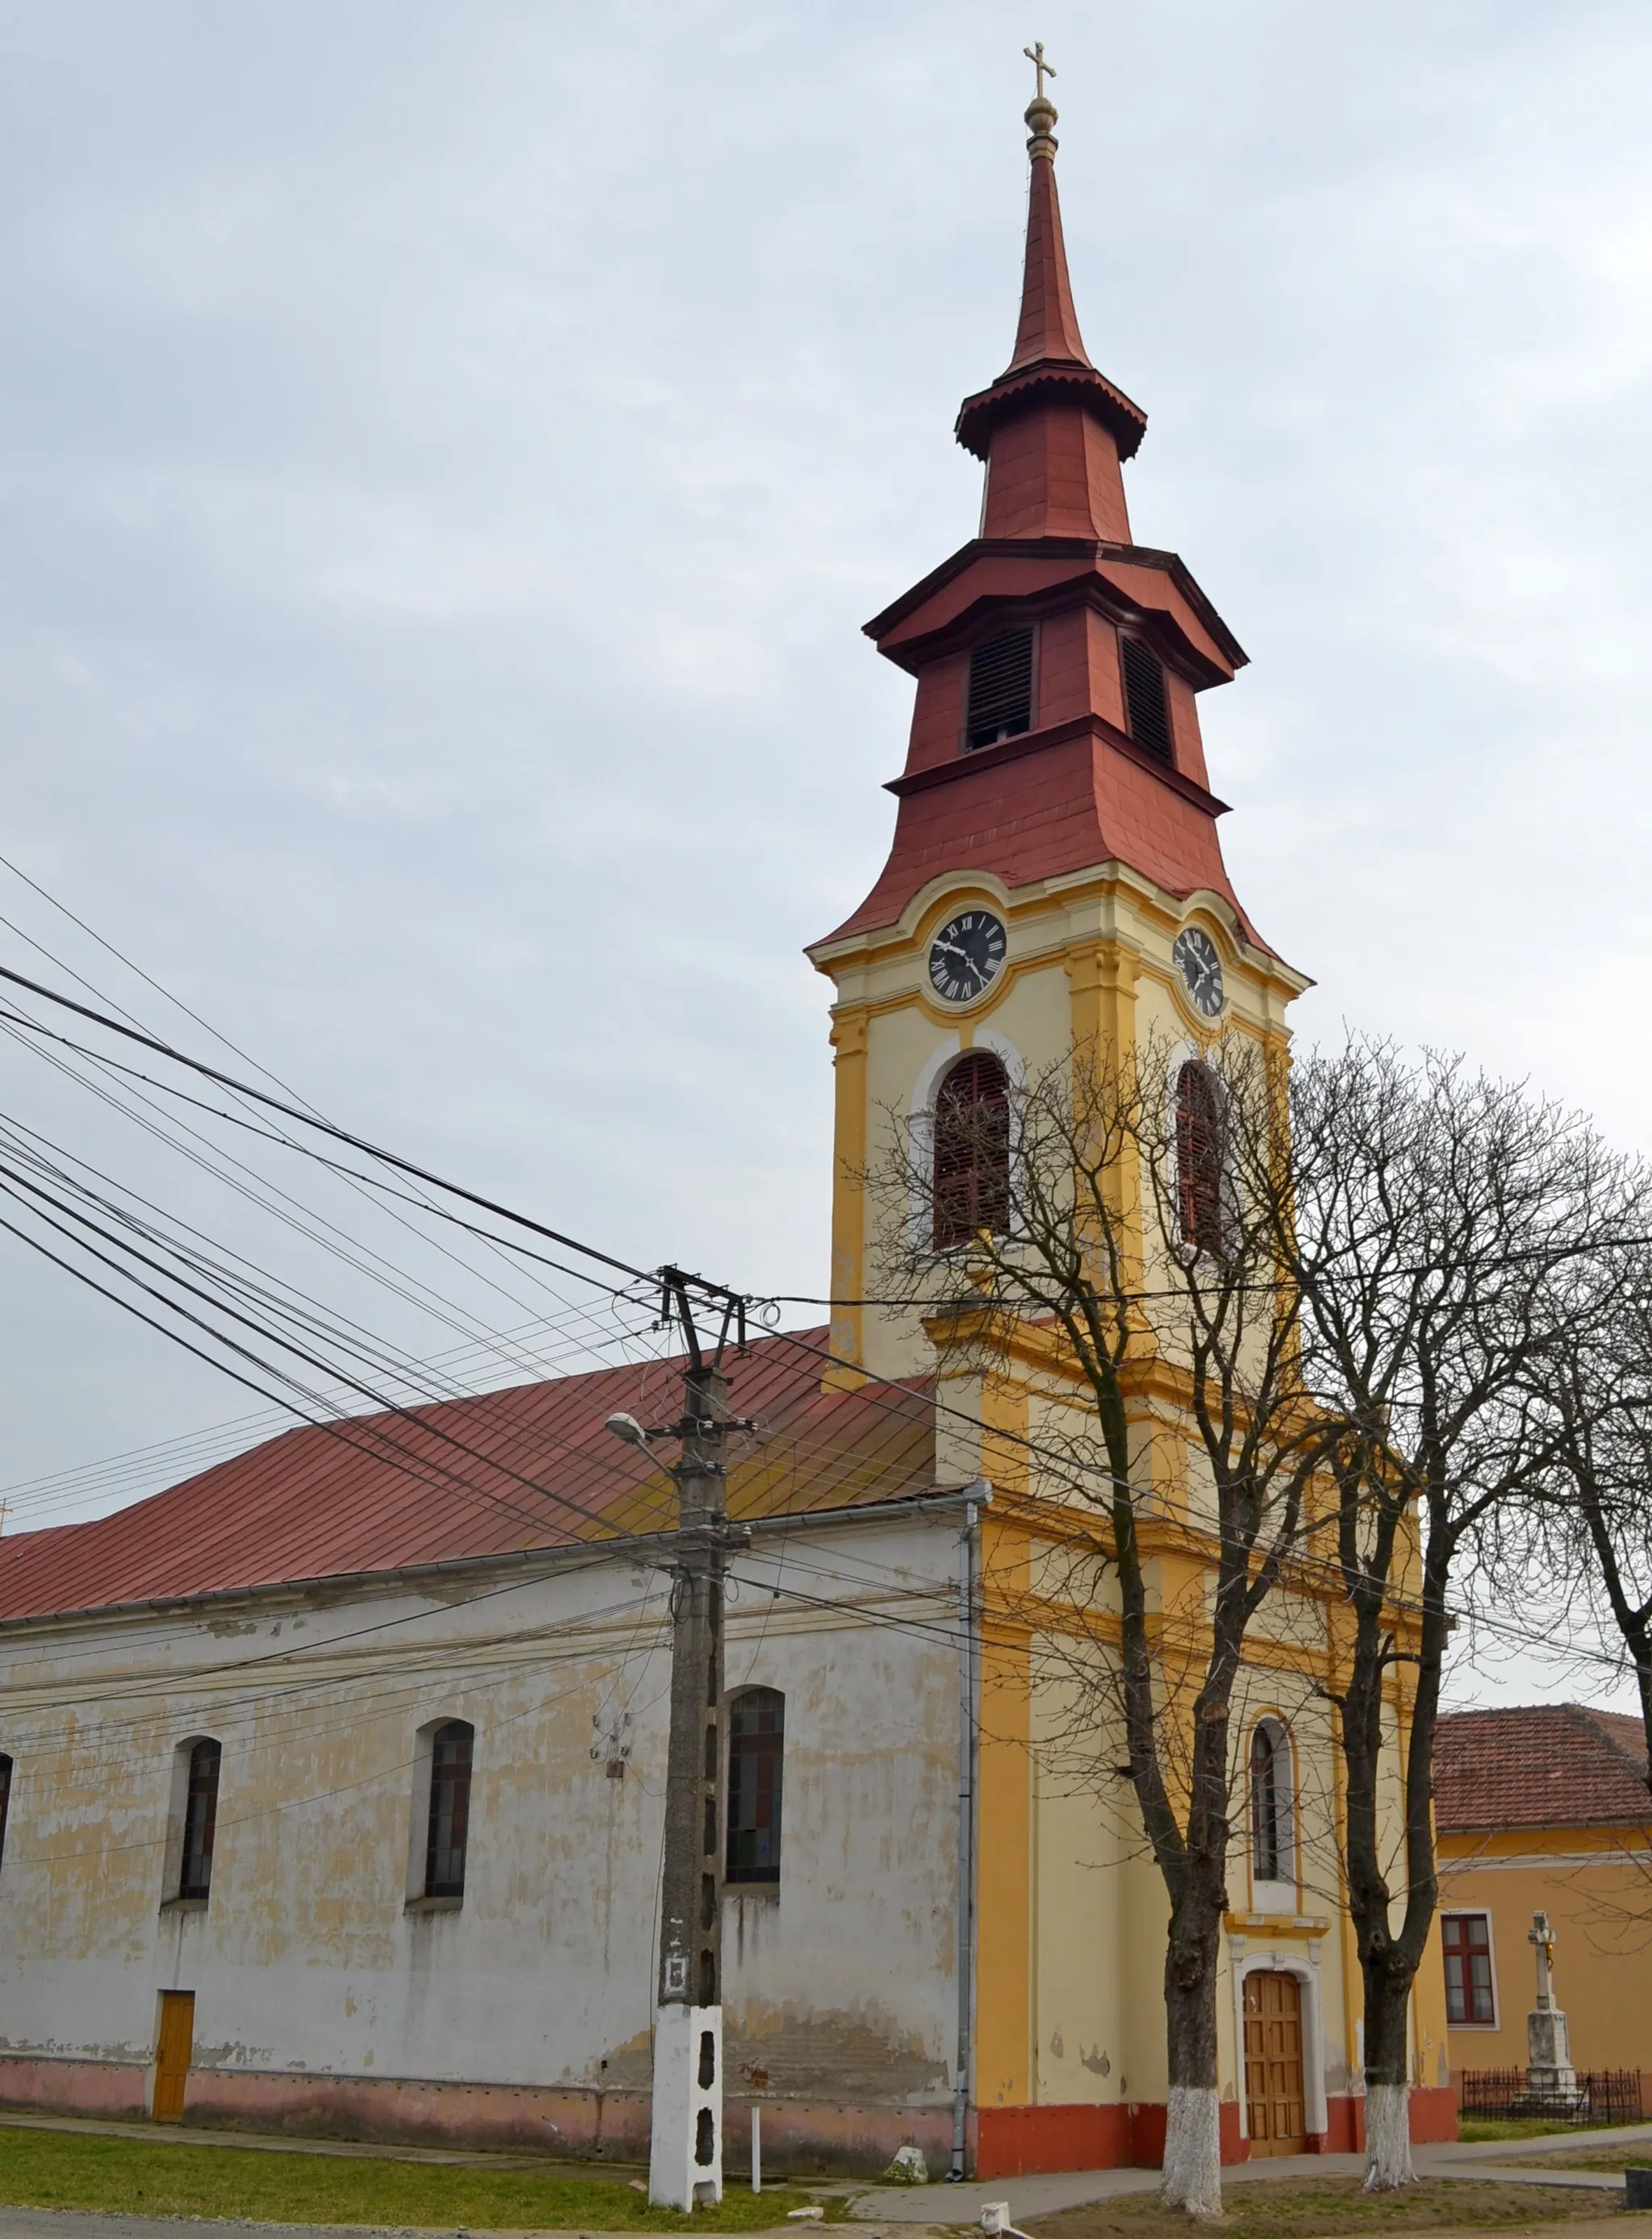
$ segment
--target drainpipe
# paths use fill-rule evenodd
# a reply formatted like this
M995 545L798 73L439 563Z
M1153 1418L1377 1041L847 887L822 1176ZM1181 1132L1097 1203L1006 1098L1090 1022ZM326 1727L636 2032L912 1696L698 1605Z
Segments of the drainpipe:
M980 1504L990 1500L990 1487L983 1480L969 1487L958 1545L959 1680L957 1913L957 2029L952 2154L948 2182L962 2183L966 2176L968 2109L973 2079L976 1817L978 1756L976 1581L976 1537Z

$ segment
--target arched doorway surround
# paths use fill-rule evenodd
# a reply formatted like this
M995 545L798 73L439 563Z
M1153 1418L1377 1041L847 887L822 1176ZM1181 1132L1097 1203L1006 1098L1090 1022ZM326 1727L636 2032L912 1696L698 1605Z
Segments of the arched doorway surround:
M1250 2137L1244 2074L1246 2003L1245 1981L1257 1972L1278 1972L1294 1977L1299 1989L1305 2120L1308 2137L1322 2136L1328 2127L1324 2074L1324 2044L1319 1963L1320 1938L1307 1939L1302 1956L1276 1949L1251 1951L1246 1937L1236 1935L1229 1937L1234 1991L1234 2036L1238 2083L1240 2136Z

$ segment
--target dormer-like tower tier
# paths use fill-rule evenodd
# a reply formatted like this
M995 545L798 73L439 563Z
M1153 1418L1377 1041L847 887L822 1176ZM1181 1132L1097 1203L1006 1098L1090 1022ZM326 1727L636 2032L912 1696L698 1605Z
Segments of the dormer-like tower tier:
M1042 95L1027 110L1031 176L1022 301L1014 353L1003 375L962 406L956 435L987 469L981 534L865 627L881 652L915 676L917 688L906 768L890 785L900 803L891 856L875 889L827 944L894 925L914 895L943 870L986 872L1011 889L1114 860L1124 863L1175 897L1209 889L1244 917L1228 880L1215 827L1224 805L1209 791L1196 695L1230 679L1247 656L1179 559L1132 542L1121 468L1144 435L1146 415L1091 364L1080 332L1067 265L1055 169L1054 107Z
M1085 1048L1123 1062L1149 1043L1181 1065L1229 1033L1283 1048L1285 1007L1306 984L1258 937L1227 877L1200 731L1199 695L1231 680L1247 656L1178 557L1133 541L1121 468L1142 442L1146 415L1090 362L1073 304L1055 178L1055 112L1041 91L1027 112L1030 177L1024 274L1014 350L1002 375L963 405L956 433L987 473L980 533L865 626L879 651L915 680L915 706L890 854L870 894L809 955L833 981L836 1108L832 1261L834 1378L920 1373L933 1363L928 1337L911 1315L876 1302L880 1254L911 1246L876 1226L892 1218L886 1196L869 1211L869 1177L889 1174L903 1114L925 1142L946 1098L1003 1096ZM980 1458L953 1452L936 1461L962 1483L984 1469Z

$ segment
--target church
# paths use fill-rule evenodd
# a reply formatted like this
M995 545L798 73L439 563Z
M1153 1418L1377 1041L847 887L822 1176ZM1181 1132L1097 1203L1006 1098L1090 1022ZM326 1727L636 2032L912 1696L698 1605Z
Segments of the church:
M962 403L955 435L985 471L979 531L866 626L916 688L889 860L869 894L809 953L830 985L836 1109L829 1325L756 1337L730 1363L733 1409L760 1426L729 1467L727 1506L747 1541L731 1561L724 1631L727 1825L711 1831L721 1889L729 2152L738 2156L756 2109L771 2165L876 2171L915 2145L936 2177L1156 2163L1165 2127L1164 1887L1118 1792L1060 1775L1032 1628L1008 1585L1067 1528L1033 1466L1049 1378L1010 1349L990 1389L944 1357L920 1316L878 1299L869 1183L900 1120L994 1106L1076 1046L1157 1045L1193 1072L1219 1034L1282 1053L1289 1004L1307 985L1253 927L1224 870L1198 705L1246 656L1181 557L1134 541L1122 479L1146 416L1088 357L1069 279L1056 183L1056 115L1042 84L1028 115L1029 194L1020 317L1006 369ZM674 1385L672 1363L598 1370L346 1425L299 1428L103 1520L0 1538L0 2103L110 2116L627 2157L646 2154L667 1724L671 1491L649 1454L607 1434L614 1414L657 1421ZM1287 1625L1254 1640L1235 1711L1236 1799L1217 2024L1223 2158L1353 2148L1361 2142L1359 1969L1336 1866L1342 1779L1327 1711L1342 1639L1336 1607L1302 1591ZM1173 1403L1149 1382L1141 1395L1144 1464L1165 1478L1154 1591L1201 1592L1207 1545ZM1439 1963L1420 1976L1412 2016L1413 2136L1455 2135ZM992 1196L976 1176L965 1232Z

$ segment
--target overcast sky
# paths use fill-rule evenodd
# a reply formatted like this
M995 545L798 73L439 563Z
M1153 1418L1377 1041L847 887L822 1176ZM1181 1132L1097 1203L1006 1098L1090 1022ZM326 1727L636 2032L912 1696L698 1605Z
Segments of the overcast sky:
M993 0L647 0L647 4L15 0L0 6L0 718L8 750L0 849L220 1028L343 1121L648 1264L672 1255L746 1286L807 1294L824 1282L830 1097L825 987L799 953L863 897L888 847L911 686L862 639L858 625L971 534L980 471L950 440L956 402L1003 366L1016 324L1030 37L1056 62L1063 214L1089 352L1150 414L1129 489L1137 537L1182 552L1255 664L1202 708L1229 868L1263 933L1319 983L1297 1011L1306 1037L1355 1024L1449 1046L1588 1106L1620 1143L1649 1149L1649 518L1652 480L1652 16L1631 3L1162 0L1153 8ZM4 1470L10 1483L240 1414L243 1399L0 1237ZM88 971L43 907L0 871L0 913ZM0 1047L4 1097L31 1098L25 1060Z

